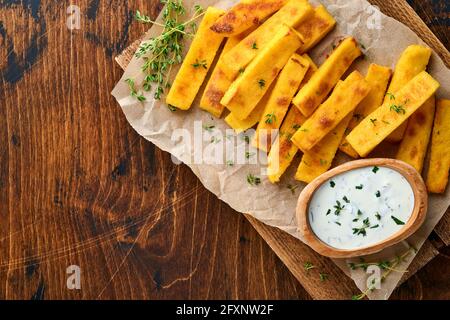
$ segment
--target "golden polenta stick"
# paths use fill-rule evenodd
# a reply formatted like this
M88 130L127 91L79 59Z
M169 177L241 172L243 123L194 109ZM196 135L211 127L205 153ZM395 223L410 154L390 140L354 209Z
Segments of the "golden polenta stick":
M450 166L450 100L438 100L436 110L436 116L434 124L432 139L430 164L427 177L427 187L429 192L436 193L444 193L447 186Z
M225 71L228 77L232 79L236 78L249 64L257 55L262 50L270 43L279 30L279 27L284 24L290 27L296 27L302 22L311 16L314 12L313 7L306 1L291 0L277 12L254 31L250 34L224 56L224 61Z
M326 98L341 77L350 66L356 58L362 54L354 38L351 37L346 39L335 49L331 55L319 68L319 69L308 83L302 88L294 99L293 102L305 116L309 117Z
M247 118L243 120L238 119L233 113L229 113L225 118L225 122L239 134L240 133L256 125L261 118L265 108L267 104L273 90L275 82L274 82L255 108Z
M295 106L291 106L285 120L280 129L279 134L270 150L268 157L268 178L271 183L277 183L290 165L298 151L298 147L291 142L291 138L296 131L297 131L307 119L303 115Z
M228 78L223 70L223 56L239 43L245 35L237 35L227 39L218 61L213 71L207 84L202 97L200 101L200 108L207 111L217 118L221 116L225 107L220 103L220 101L228 88L229 88L233 81L234 80Z
M222 36L210 30L210 27L225 11L212 7L208 7L188 52L174 81L166 98L166 103L182 110L186 110L190 108L205 78L219 48L223 39Z
M437 81L430 76L427 72L423 71L415 77L409 82L386 102L363 120L347 137L347 140L358 153L360 156L365 157L379 144L406 120L436 92L440 85Z
M395 68L393 76L387 92L394 95L399 90L418 74L423 71L425 71L432 53L432 49L419 45L411 45L403 52L399 59ZM398 142L402 140L407 126L407 122L405 122L390 135L386 140L393 142ZM390 99L390 95L388 94L385 98L384 102L386 102Z
M382 104L390 78L391 78L392 72L390 68L381 66L372 63L369 67L368 72L365 78L371 87L369 94L362 100L355 110L352 118L350 121L347 131L349 132L355 128L363 119L375 110ZM339 149L351 157L358 158L358 154L344 138L339 148Z
M278 129L281 125L287 112L292 100L309 68L310 64L309 60L297 54L293 54L290 58L281 72L276 82L258 125L253 141L253 145L257 148L266 152L270 150L273 136L271 136L272 130Z
M405 162L411 165L421 174L425 157L430 139L433 123L435 112L435 97L433 96L425 102L411 117L408 122L407 130L406 130L405 135L400 145L396 158Z
M336 21L323 5L321 5L314 9L314 14L299 25L296 29L303 37L302 41L304 42L300 48L298 52L303 53L307 52L323 39L334 27L336 25Z
M247 118L256 106L288 60L291 55L299 48L301 42L295 31L284 25L279 27L279 32L274 36L272 40L258 55L246 69L241 76L234 81L221 100L221 104L225 105L238 119L243 120Z
M304 153L300 164L297 170L295 177L296 180L309 183L315 179L315 178L324 173L330 168L346 129L352 117L353 113L351 113L345 117L337 127L325 136L326 137L310 150Z
M312 149L318 143L342 121L348 114L352 112L361 101L366 97L370 90L370 86L358 71L355 71L348 76L346 80L340 83L335 89L331 95L316 111L294 135L292 139L293 143L300 149L305 152Z
M287 3L287 0L242 0L235 5L221 17L211 26L211 30L224 36L228 37L240 34L253 26L257 26L266 18L278 10Z
M268 158L268 173L269 181L273 183L277 183L290 165L298 151L298 147L293 144L291 140L292 137L295 133L307 119L295 106L291 105L291 106L281 127L278 135L270 151ZM318 69L317 65L314 62L308 55L303 55L310 63L310 67L300 87L301 88L307 83Z

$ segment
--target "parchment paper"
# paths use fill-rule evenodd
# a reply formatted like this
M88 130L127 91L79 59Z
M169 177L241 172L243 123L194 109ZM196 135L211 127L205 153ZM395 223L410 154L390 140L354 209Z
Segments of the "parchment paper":
M297 227L295 211L298 196L305 185L293 180L297 162L291 166L279 185L272 185L264 176L260 186L249 186L246 176L250 173L260 176L262 166L257 164L237 165L233 166L209 164L192 164L192 157L180 154L179 150L186 147L188 143L193 143L180 138L172 139L172 134L176 129L183 128L194 134L194 121L199 121L215 127L211 135L215 132L224 132L229 128L222 119L214 119L207 113L198 108L198 97L190 111L171 112L161 101L154 101L152 92L145 93L147 99L145 103L138 102L135 98L130 97L130 91L124 80L128 78L134 78L137 84L142 82L141 68L143 61L134 57L112 93L122 108L127 120L138 133L161 149L175 154L192 169L204 186L237 211L250 214L262 222L280 229L301 240ZM351 69L357 69L365 74L368 66L372 62L393 67L402 51L410 44L424 44L417 35L401 23L384 15L364 0L324 0L320 2L326 6L338 22L336 29L321 42L310 54L316 63L321 64L337 40L344 36L353 35L364 47L366 59L360 59ZM404 253L411 246L419 249L450 205L450 187L445 195L430 195L427 218L425 223L418 232L405 241L373 256L365 257L365 261L379 261L390 260ZM450 97L450 72L437 54L433 54L429 69L430 74L442 84L437 97ZM369 293L369 299L388 299L402 277L403 272L393 272L382 284L380 289ZM369 275L362 270L350 270L347 260L335 258L334 262L349 276L353 279L358 287L363 291L367 288L366 282ZM185 7L192 10L195 4L228 8L237 0L223 1L219 3L213 0L184 0ZM416 254L412 253L395 269L406 270ZM161 29L156 26L150 29L146 38L160 34ZM336 160L334 165L350 160L341 153ZM294 196L286 185L290 185L298 185ZM244 140L233 136L237 143L246 144ZM318 5L319 1L310 1L313 5ZM172 77L176 74L177 69L173 68ZM209 144L205 140L205 148Z

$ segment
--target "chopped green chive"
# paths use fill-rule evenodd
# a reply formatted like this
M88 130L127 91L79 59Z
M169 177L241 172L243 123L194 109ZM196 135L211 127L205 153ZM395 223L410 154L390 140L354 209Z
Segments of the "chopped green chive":
M374 166L372 170L373 173L377 173L379 171L379 167L375 166Z
M363 189L363 185L361 183L359 186L355 186L355 189L362 190Z
M335 182L334 181L330 181L330 185L332 189L333 188L335 187Z
M391 217L397 225L405 225L405 222L402 221L394 216L391 216Z

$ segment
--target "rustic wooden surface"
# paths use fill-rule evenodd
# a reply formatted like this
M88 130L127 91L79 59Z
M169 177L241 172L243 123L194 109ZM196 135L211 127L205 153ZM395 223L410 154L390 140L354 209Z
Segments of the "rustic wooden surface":
M146 30L131 19L136 8L156 16L159 8L155 1L95 0L77 1L82 13L80 30L69 31L66 26L68 1L11 1L0 1L0 134L2 143L0 151L0 258L0 298L17 299L62 299L67 298L102 299L239 298L306 299L310 296L243 216L236 213L205 190L186 166L173 166L169 156L138 136L128 124L109 92L120 77L122 70L114 64L114 57ZM449 298L449 279L448 248L442 246L439 256L397 290L393 298ZM417 10L448 48L448 8L435 5L436 1L420 1ZM66 288L66 268L73 264L80 265L82 272L82 289L73 291ZM331 274L330 278L339 292L340 279ZM317 278L316 272L301 276ZM355 289L350 286L345 288L349 295Z

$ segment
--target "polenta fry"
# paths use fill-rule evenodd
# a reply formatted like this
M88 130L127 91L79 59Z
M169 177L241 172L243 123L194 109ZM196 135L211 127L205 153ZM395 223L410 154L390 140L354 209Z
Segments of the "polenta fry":
M301 112L307 117L311 115L316 109L326 98L336 84L355 59L359 57L362 53L358 46L356 40L351 37L346 39L335 49L331 55L319 68L319 69L308 83L302 88L294 99L293 104L298 107Z
M276 130L281 126L292 100L309 68L310 64L309 60L297 54L293 54L281 72L276 82L273 90L258 125L253 141L253 145L261 150L268 152L270 149L273 137L271 135L272 130Z
M291 106L285 120L280 129L279 134L274 143L268 155L268 170L267 172L270 183L275 183L279 182L281 177L290 165L298 151L298 147L291 142L291 138L298 128L302 126L306 119L303 115L295 106Z
M296 180L309 183L322 174L326 172L330 168L346 129L351 119L353 114L351 113L346 116L336 128L325 136L326 137L310 150L304 153L300 164L297 170L295 177Z
M366 97L370 90L370 86L358 71L354 71L347 79L339 84L335 89L331 95L316 111L294 135L292 139L293 143L297 145L303 152L310 150L318 143L342 121L348 114L352 112L361 101Z
M409 82L386 102L367 117L347 136L347 140L358 153L360 156L365 157L380 143L405 121L436 92L440 85L437 81L430 76L427 72L423 71Z
M439 100L437 103L433 132L431 150L431 156L427 179L427 187L429 192L436 193L444 193L446 189L448 182L450 163L450 100Z
M210 113L214 116L218 118L221 116L225 107L220 103L220 101L228 88L229 88L233 81L233 79L229 79L226 75L224 71L223 62L223 56L239 43L246 35L239 35L232 37L228 38L225 44L221 54L207 84L201 99L200 102L200 108Z
M235 5L221 17L211 26L211 30L224 36L229 37L237 35L251 28L251 27L259 25L262 21L273 13L277 11L289 1L286 0L242 0Z
M250 63L272 40L279 30L281 25L286 25L294 28L311 16L314 12L313 7L306 1L291 0L277 12L254 31L251 33L234 48L223 57L224 61L225 71L227 75L230 79L235 79Z
M258 55L246 69L243 73L229 88L222 99L221 104L225 105L239 120L243 120L247 118L267 91L270 86L290 57L300 46L301 42L296 32L287 26L281 25L277 33L272 40Z
M307 52L321 41L336 25L336 21L323 5L319 5L314 11L314 14L299 25L296 29L303 37L302 41L304 42L298 51L299 53L303 53Z
M225 118L225 122L239 134L240 133L256 125L260 119L262 115L270 97L274 87L274 82L269 89L261 100L255 108L247 118L243 120L238 119L233 113L229 113Z
M399 59L395 68L393 76L387 92L391 94L394 94L419 73L426 70L432 52L431 49L420 45L411 45L403 52ZM390 135L386 140L393 142L398 142L402 140L407 126L407 122L405 122ZM390 99L390 94L385 97L384 104Z
M188 110L191 106L204 80L221 44L223 37L210 30L210 27L225 11L212 7L208 7L205 14L188 52L174 81L166 98L166 103L182 110Z
M382 104L392 72L390 68L385 67L374 64L369 65L368 73L365 78L372 88L369 93L356 108L347 130L349 132L355 128L363 119L375 110ZM359 156L357 152L353 149L346 139L343 139L339 149L348 155L353 158L358 158Z
M411 165L421 174L425 157L429 143L432 130L435 111L435 97L433 96L412 115L408 122L407 130L406 130L405 135L400 145L396 158L405 162Z

